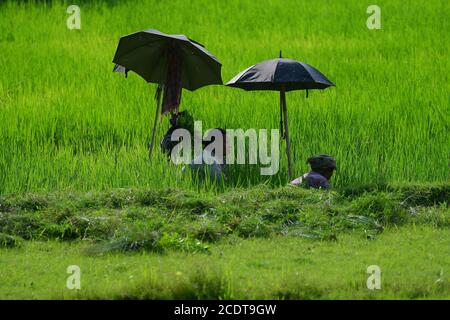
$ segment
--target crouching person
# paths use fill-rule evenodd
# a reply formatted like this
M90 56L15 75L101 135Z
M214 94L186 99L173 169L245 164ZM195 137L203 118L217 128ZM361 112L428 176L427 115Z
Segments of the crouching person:
M222 180L226 180L226 156L228 151L227 143L226 130L221 128L216 128L209 131L206 140L203 141L203 152L199 155L189 164L188 168L191 170L195 177L201 180L208 179L212 181ZM188 169L185 165L182 170L183 174Z
M309 188L316 188L329 189L329 181L333 173L336 168L336 160L332 157L328 155L319 155L317 156L313 156L307 159L307 163L311 165L311 171L294 180L290 182L293 185L300 185Z

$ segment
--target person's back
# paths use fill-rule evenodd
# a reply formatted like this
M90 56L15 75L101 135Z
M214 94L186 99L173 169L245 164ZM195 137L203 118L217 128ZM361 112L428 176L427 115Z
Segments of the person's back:
M172 141L172 133L178 129L184 129L189 131L193 136L193 119L191 115L186 111L176 113L172 114L172 118L170 120L170 125L171 125L163 137L160 143L161 150L170 158L172 150L179 142L178 140Z
M171 140L172 134L175 130L179 129L181 127L175 126L171 126L165 134L162 139L160 145L161 149L165 155L166 154L169 158L171 156L171 152L173 148L178 142L179 141L173 141Z
M194 175L202 180L208 176L212 180L217 180L226 179L225 172L226 154L227 150L226 145L226 130L221 128L217 128L210 131L207 138L204 142L204 149L200 155L198 156L190 163L188 168L194 173ZM185 166L181 171L186 172L187 167ZM212 144L217 144L216 146L211 148ZM215 139L219 139L217 143Z
M195 174L201 178L205 178L208 173L210 178L212 180L224 178L223 169L223 164L220 164L218 160L214 156L207 152L203 152L202 154L193 160L190 164L190 168ZM186 167L184 167L182 172L186 172Z

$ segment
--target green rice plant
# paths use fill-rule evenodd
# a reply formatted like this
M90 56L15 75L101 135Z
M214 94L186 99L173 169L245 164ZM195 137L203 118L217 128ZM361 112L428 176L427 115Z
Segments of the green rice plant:
M197 182L157 151L150 162L146 157L155 105L153 97L156 86L131 73L127 79L112 72L112 59L120 36L144 29L155 28L168 33L183 33L204 44L223 64L223 78L225 82L238 72L259 61L276 57L282 48L284 56L304 61L318 68L336 84L336 88L312 92L307 99L304 92L289 92L288 105L295 175L299 175L308 170L305 159L312 154L329 153L337 158L338 170L331 181L336 188L355 188L366 185L381 186L391 183L428 182L432 183L448 181L450 115L448 111L449 27L450 3L445 0L405 4L401 1L377 1L382 11L382 30L370 30L365 26L367 3L355 0L327 1L196 1L81 1L81 30L66 29L68 1L8 1L0 3L0 69L0 194L29 191L75 190L88 191L135 187L170 188L216 192L263 183L273 187L287 183L287 168L282 145L280 170L275 176L261 176L257 165L233 166L226 181L220 184ZM277 96L275 92L247 92L222 86L209 86L193 92L184 90L180 110L187 110L197 120L202 120L204 129L213 127L266 129L279 127ZM168 118L163 118L157 133L157 142L168 127Z

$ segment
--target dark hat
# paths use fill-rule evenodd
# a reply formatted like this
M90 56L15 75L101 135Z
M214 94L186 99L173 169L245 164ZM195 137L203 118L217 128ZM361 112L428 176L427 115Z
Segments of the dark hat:
M336 169L336 160L332 157L328 155L323 154L321 155L313 156L307 159L307 163L309 163L312 169L325 169L327 168Z

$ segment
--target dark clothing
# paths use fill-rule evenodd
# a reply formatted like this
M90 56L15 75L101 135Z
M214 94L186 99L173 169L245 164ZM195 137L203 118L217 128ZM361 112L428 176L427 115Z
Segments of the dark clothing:
M166 113L171 112L178 112L179 105L180 105L182 89L182 70L181 61L179 57L174 53L169 51L167 54L168 64L168 71L165 85L164 86L164 93L162 107L162 112L161 116Z
M172 134L175 130L179 128L180 127L174 126L173 126L169 128L169 129L166 133L161 141L160 145L162 150L165 154L170 157L171 156L171 152L174 146L178 144L180 142L178 141L172 141L171 138Z

